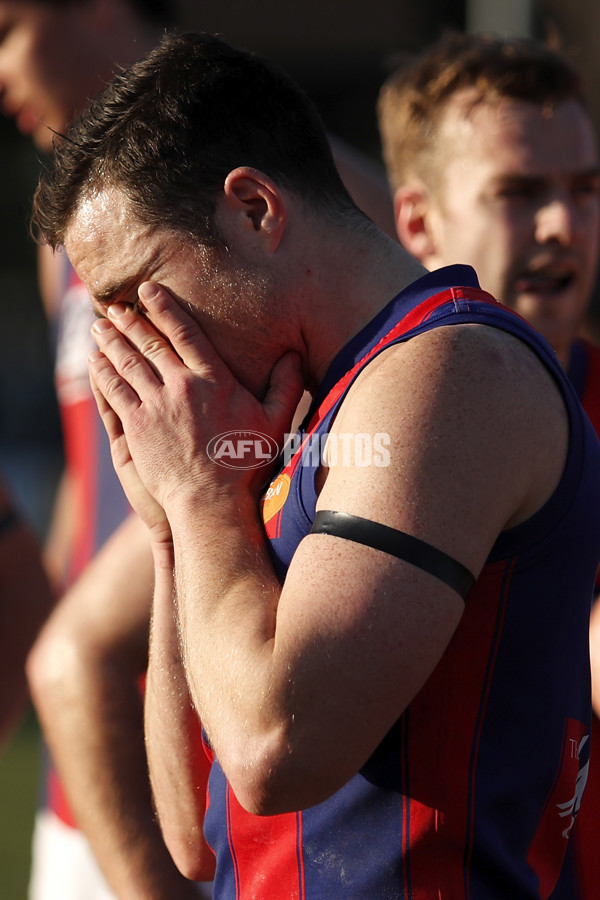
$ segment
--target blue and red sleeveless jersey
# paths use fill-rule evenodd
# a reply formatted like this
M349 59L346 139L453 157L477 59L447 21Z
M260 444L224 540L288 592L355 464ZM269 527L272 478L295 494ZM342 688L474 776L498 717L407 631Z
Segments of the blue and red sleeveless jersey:
M521 319L479 289L473 271L460 265L429 274L400 294L340 352L328 371L304 428L305 439L326 434L344 396L361 369L382 349L434 328L461 323L481 323L507 331L523 340L552 372L562 392L570 421L569 453L562 479L551 499L530 520L500 535L467 599L461 622L433 674L360 771L329 799L306 810L270 817L251 816L240 807L216 759L211 768L205 834L217 857L215 893L219 900L289 898L375 900L496 900L549 897L556 883L585 784L589 749L590 705L588 619L595 572L599 557L600 445L549 345ZM311 529L317 496L314 465L303 465L301 448L271 482L264 499L263 516L276 568L283 578L299 542Z
M65 258L65 284L57 317L56 332L55 382L63 430L66 469L72 485L75 531L66 570L63 574L63 586L66 590L77 578L111 534L128 515L130 508L112 464L109 441L92 394L87 366L88 353L95 347L90 331L94 316L87 290ZM55 769L49 761L47 766L45 803L67 824L75 824Z

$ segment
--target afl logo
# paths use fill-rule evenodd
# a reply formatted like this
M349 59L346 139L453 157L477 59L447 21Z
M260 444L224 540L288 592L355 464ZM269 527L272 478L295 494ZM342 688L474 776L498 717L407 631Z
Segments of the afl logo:
M222 467L231 468L254 469L266 466L273 462L279 454L279 448L276 442L266 434L252 431L229 431L216 436L208 443L206 451L211 460Z

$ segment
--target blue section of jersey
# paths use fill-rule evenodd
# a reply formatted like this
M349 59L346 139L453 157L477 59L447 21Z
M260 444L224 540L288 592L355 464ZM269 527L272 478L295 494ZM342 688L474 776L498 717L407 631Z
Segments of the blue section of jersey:
M583 397L584 392L588 377L589 364L585 346L582 340L576 340L573 344L571 348L568 370L568 377L580 399Z

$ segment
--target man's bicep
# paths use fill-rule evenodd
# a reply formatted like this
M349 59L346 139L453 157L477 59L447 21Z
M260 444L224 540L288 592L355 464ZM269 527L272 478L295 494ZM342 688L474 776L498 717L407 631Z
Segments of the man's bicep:
M475 579L471 572L455 559L426 541L415 537L406 532L364 517L335 510L321 510L317 511L310 534L326 534L376 549L409 563L441 580L465 599L474 583Z
M275 654L280 653L286 661L295 727L295 738L305 748L314 748L315 760L307 760L336 789L354 774L364 763L431 674L451 638L465 607L462 599L452 588L432 575L389 554L327 534L310 534L302 541L288 571L280 599Z

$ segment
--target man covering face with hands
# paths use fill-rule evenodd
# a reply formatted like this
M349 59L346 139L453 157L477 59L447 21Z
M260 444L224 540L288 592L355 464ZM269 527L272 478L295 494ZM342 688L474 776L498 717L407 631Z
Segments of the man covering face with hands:
M321 124L299 88L275 68L208 35L174 36L114 81L64 140L36 196L36 223L49 244L64 244L99 313L89 370L117 470L131 502L150 529L155 565L155 597L146 701L147 743L152 783L163 833L177 865L191 879L215 876L216 897L468 896L476 898L549 896L560 870L585 771L590 705L585 653L590 597L600 550L597 525L599 445L549 347L524 322L480 289L472 269L460 265L429 273L355 208L338 178ZM292 452L268 469L250 436L261 436L282 448L303 388L314 398ZM219 464L209 450L223 434L240 442L228 465ZM390 454L368 458L377 435ZM538 606L545 609L548 631L540 640Z

